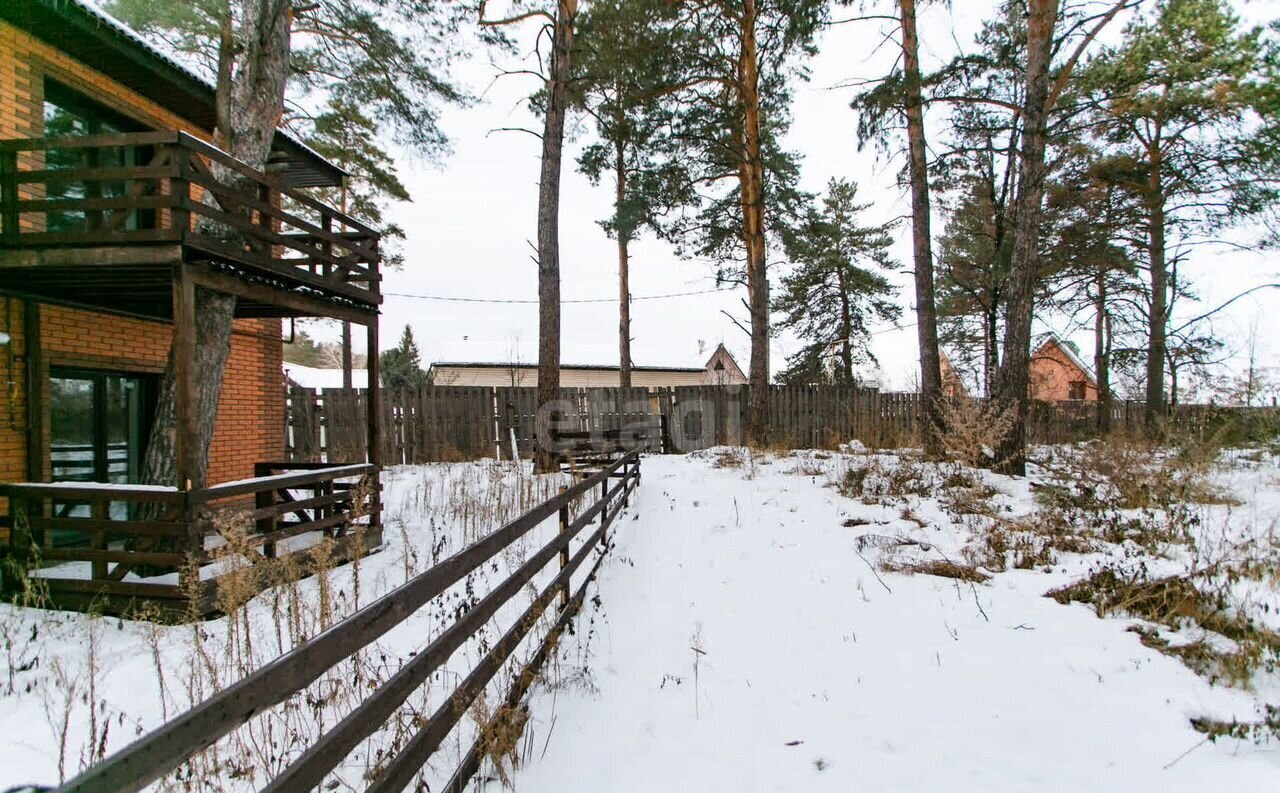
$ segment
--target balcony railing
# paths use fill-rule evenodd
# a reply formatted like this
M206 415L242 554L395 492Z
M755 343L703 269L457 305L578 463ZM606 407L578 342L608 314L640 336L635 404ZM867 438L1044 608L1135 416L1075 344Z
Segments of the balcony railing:
M261 173L201 140L182 132L159 131L113 135L0 141L0 248L17 249L96 247L177 243L187 247L186 259L219 261L281 282L288 287L303 286L366 304L378 303L378 233L353 218L285 184L273 175ZM217 168L235 175L233 188L213 176Z

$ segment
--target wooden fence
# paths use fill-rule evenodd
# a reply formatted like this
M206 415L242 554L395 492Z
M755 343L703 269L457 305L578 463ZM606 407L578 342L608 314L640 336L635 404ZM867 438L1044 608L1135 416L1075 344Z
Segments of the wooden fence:
M441 745L546 610L559 598L557 619L526 666L516 675L498 715L516 709L582 601L607 547L606 532L640 482L639 452L631 452L414 578L398 588L90 768L59 788L59 793L131 793L148 786L259 713L287 701L344 660L361 651L545 521L558 515L561 531L490 592L480 598L356 706L345 718L333 725L261 790L273 793L315 790L356 746L382 728L397 709L513 597L526 591L534 577L558 557L560 569L496 643L481 648L481 657L433 713L418 722L416 734L384 761L363 789L375 793L401 792ZM496 725L485 725L443 790L462 793L486 756L484 738ZM570 555L571 542L599 517L598 524ZM586 563L590 569L570 596L572 577ZM599 498L583 505L598 488ZM580 509L571 520L570 509Z
M382 391L383 460L388 464L465 460L488 456L510 458L512 437L521 456L530 453L536 431L536 389L430 386L418 390ZM744 444L749 392L745 386L691 386L658 389L582 388L561 390L562 432L639 431L647 440L646 451L687 452L719 445ZM853 439L875 448L919 444L921 399L918 393L898 393L853 386L770 386L768 402L770 444L795 448L828 448ZM290 388L286 445L290 461L347 463L363 461L366 394L361 390ZM1085 402L1035 403L1028 432L1033 443L1073 442L1097 436L1097 403ZM1224 417L1275 414L1271 408L1242 409L1180 404L1169 411L1165 422L1180 432L1204 435L1220 426ZM1111 405L1111 426L1117 432L1137 432L1144 424L1143 404L1116 400Z

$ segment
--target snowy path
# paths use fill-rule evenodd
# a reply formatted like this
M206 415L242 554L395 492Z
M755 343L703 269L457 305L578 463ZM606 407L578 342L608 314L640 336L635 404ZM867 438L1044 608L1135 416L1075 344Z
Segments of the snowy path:
M1203 738L1187 724L1192 715L1252 717L1252 699L1241 692L1211 687L1177 661L1142 646L1122 619L1098 620L1086 606L1063 606L1041 595L1067 576L1014 570L975 587L935 577L881 574L889 592L854 549L855 529L841 526L847 516L896 521L897 511L844 498L818 478L786 472L794 463L783 458L755 470L711 468L704 459L648 457L633 519L621 522L614 552L598 579L601 605L579 619L578 643L595 627L586 658L594 691L579 683L540 693L532 705L532 760L514 776L518 792L858 790L1088 791L1280 789L1280 749L1225 741L1192 749Z

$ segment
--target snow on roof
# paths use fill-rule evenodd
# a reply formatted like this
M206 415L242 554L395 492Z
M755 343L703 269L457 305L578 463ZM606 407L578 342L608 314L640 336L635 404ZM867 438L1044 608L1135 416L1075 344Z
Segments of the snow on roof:
M310 367L285 361L283 365L285 376L293 383L304 388L319 389L339 389L343 387L343 373L341 369L335 369ZM366 387L368 382L368 373L366 369L352 369L352 383L354 387L361 388Z

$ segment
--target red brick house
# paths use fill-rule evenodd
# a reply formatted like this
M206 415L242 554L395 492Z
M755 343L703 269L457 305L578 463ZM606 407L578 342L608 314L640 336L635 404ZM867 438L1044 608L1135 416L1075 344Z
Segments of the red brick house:
M1046 335L1033 353L1030 364L1030 395L1033 400L1047 402L1079 401L1086 402L1096 402L1099 398L1096 380L1088 367L1079 357L1068 343L1051 333ZM940 354L943 395L949 398L966 398L970 396L969 390L944 351Z
M1070 345L1053 334L1048 334L1032 355L1030 377L1031 396L1033 400L1048 402L1077 401L1095 402L1099 399L1097 382L1086 364L1079 358Z
M46 558L67 558L48 535L68 531L91 542L95 580L118 581L130 570L108 518L126 524L148 492L136 489L161 376L172 347L178 376L178 491L167 530L178 531L197 500L258 499L267 538L280 537L284 520L312 514L273 512L262 505L286 494L215 486L271 472L283 462L285 417L281 319L302 316L333 316L366 325L376 349L378 293L377 233L305 194L302 188L341 185L344 172L284 132L277 133L269 176L251 169L209 145L214 119L214 88L87 3L70 0L7 0L0 4L0 338L0 378L6 385L0 417L0 512L14 512L8 498L22 502L27 541L46 544ZM205 483L213 493L187 493L194 434L194 297L196 287L236 296L236 317ZM255 195L226 192L208 170L212 160L241 172L257 186ZM199 217L240 224L247 242L238 249L200 232ZM120 487L109 502L97 503L90 482ZM95 531L72 532L92 511ZM87 484L50 489L48 482ZM264 553L274 553L274 543L264 539Z

